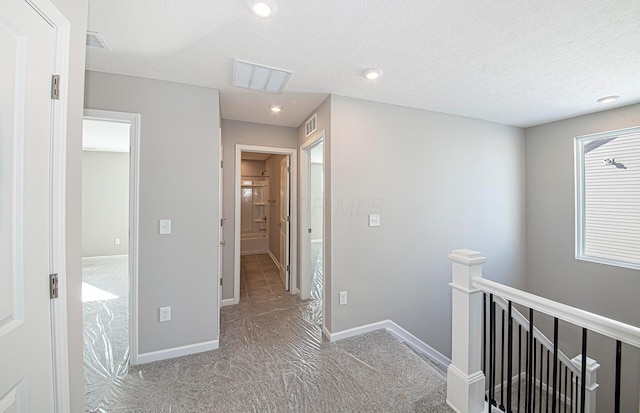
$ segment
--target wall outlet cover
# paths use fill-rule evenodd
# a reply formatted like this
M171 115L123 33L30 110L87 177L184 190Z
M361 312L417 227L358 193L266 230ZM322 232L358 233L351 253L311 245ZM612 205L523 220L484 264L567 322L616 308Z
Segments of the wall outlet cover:
M167 235L171 234L171 220L169 219L160 219L159 222L159 234L162 235Z
M159 312L159 321L162 322L166 322L171 320L171 306L168 306L164 307L160 307Z
M379 227L380 225L380 214L370 214L368 215L369 219L369 227Z
M339 305L346 305L348 302L348 295L347 291L343 291L339 293Z

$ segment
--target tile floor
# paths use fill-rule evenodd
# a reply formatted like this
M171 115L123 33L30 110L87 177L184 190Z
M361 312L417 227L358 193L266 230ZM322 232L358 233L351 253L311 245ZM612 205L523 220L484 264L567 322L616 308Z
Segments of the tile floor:
M284 293L285 289L280 276L279 270L269 254L258 254L256 255L245 255L241 257L240 280L240 298L250 298L266 296L268 295Z

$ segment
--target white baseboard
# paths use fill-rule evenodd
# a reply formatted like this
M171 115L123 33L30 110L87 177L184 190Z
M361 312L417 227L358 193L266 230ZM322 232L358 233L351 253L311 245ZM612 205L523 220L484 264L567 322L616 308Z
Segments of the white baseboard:
M363 334L380 329L386 329L398 339L411 347L418 352L426 355L441 365L445 368L451 363L451 360L391 320L382 321L365 325L334 333L329 332L323 325L323 332L330 342L333 342Z
M222 304L223 308L225 306L235 305L239 303L239 298L230 298L228 299L224 299L222 300Z
M283 268L279 261L272 252L271 250L268 250L268 253L269 255L272 259L280 271L284 270L283 269Z
M113 254L115 255L99 256L92 256L82 257L83 260L104 259L107 258L119 258L126 257L129 255L127 254Z
M137 358L138 364L143 364L161 360L169 359L202 352L219 349L219 340L214 340L212 341L204 342L183 346L162 350L139 354Z
M258 250L253 250L243 251L241 252L241 256L248 255L252 255L265 254L269 252L269 250L267 249L260 249Z
M382 329L386 329L388 324L388 320L378 322L365 325L334 333L330 333L327 329L326 334L330 342L333 342L356 336L377 330Z
M322 331L323 335L327 338L327 340L331 341L331 334L324 324L322 326Z
M451 360L435 349L422 341L418 338L391 320L386 321L390 324L386 328L401 341L406 343L415 350L420 353L425 354L445 368L451 363Z

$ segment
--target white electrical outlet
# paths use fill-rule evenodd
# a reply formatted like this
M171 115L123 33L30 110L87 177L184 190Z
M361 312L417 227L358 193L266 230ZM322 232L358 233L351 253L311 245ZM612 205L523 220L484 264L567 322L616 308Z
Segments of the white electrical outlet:
M369 214L369 227L379 227L380 225L380 214Z
M171 320L171 306L168 306L164 307L160 307L159 312L159 321L162 322L166 322Z
M348 302L348 295L347 291L341 291L339 294L339 305L346 305Z
M115 238L114 240L114 244L116 245L120 245L121 241L120 238Z
M171 220L169 219L160 219L159 222L159 234L162 235L167 235L171 234Z

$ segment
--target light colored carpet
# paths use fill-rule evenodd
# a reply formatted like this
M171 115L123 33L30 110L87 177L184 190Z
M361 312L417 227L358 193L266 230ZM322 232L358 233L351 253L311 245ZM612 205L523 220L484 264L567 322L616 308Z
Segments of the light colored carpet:
M323 341L319 313L321 306L317 300L302 301L297 297L286 293L241 300L239 305L223 308L221 318L221 338L219 350L132 367L114 376L112 381L101 388L88 386L93 398L93 405L87 405L87 410L101 412L151 412L155 413L228 412L451 412L445 402L446 392L445 379L440 372L384 329L333 343Z

